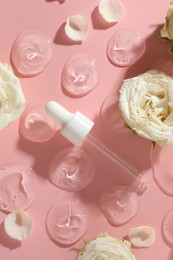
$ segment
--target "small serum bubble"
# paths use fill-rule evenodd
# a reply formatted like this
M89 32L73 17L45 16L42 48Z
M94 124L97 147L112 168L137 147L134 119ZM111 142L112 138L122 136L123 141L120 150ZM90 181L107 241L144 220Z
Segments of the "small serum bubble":
M4 208L6 210L8 206L7 203L3 202L2 202L1 206L3 210Z

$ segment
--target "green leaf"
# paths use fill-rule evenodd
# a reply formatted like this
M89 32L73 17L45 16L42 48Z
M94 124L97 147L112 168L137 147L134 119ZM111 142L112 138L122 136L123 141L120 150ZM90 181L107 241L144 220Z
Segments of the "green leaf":
M173 42L171 40L171 47L169 51L172 53L173 53Z
M137 134L125 121L124 126L124 127L130 130L135 134Z
M156 146L156 142L154 141L152 141L153 148L157 147Z
M82 237L83 243L84 241L82 248L81 249L77 249L78 254L79 256L82 255L87 245L90 241L87 241L83 238Z
M166 23L166 30L170 29L169 28L169 18L167 17L165 17Z

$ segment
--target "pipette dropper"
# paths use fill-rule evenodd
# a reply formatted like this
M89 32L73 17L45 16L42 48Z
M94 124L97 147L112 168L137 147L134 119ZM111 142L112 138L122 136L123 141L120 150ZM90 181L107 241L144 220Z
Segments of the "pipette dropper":
M50 101L46 104L45 109L49 116L54 120L61 126L61 130L60 133L74 145L78 145L86 138L89 143L96 148L111 160L129 173L136 177L139 176L139 171L129 163L122 159L118 154L114 152L110 149L106 145L96 138L90 133L90 131L94 125L94 122L78 111L74 113L69 112L68 110L58 103L54 101Z

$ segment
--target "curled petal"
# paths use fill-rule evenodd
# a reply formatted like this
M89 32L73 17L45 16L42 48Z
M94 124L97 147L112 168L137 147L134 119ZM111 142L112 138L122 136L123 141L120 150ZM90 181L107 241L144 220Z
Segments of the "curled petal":
M69 16L67 19L67 21L65 27L65 32L69 38L75 41L83 41L86 37L88 29L88 24L86 18L81 15L77 15L73 16Z
M30 216L24 212L22 211L18 211L20 212L16 212L8 214L4 222L4 227L7 234L12 238L16 240L21 241L25 239L31 234L32 230L32 220Z
M156 233L154 229L148 226L138 226L140 227L132 228L130 229L128 233L128 237L132 245L136 247L148 247L152 245L155 241L156 235Z
M99 12L106 21L111 23L112 22L116 22L120 20L124 14L124 10L123 6L121 2L117 0L101 0L98 7Z

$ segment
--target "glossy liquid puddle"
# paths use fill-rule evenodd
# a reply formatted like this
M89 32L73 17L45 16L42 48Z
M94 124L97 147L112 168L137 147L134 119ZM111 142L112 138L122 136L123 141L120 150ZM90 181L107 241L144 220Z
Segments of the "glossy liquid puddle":
M55 133L57 129L57 127L55 123L47 114L44 110L44 106L42 105L36 104L34 105L28 106L23 113L20 118L19 125L19 129L20 133L24 138L34 142L43 142L47 141L52 138Z
M148 186L148 184L144 179L140 178L139 179L134 181L134 183L128 186L124 186L118 185L112 187L102 192L100 199L100 207L102 212L110 224L114 225L115 226L119 226L124 224L131 220L137 214L139 207L139 196L140 196L144 193Z
M107 54L109 59L114 65L121 66L127 66L131 65L139 59L143 54L146 48L146 46L145 42L137 32L132 30L125 29L115 32L114 34L110 39L107 46Z
M69 191L76 191L84 189L92 180L94 176L95 170L94 162L87 152L83 149L79 147L73 147L68 149L64 149L53 158L50 163L49 170L49 178L51 183L56 186L62 189Z
M20 166L13 166L15 165L6 167L0 169L0 210L10 212L14 212L19 210L23 210L29 207L32 203L34 199L34 191L31 174L31 170L25 168L25 167L18 165Z
M13 66L14 66L18 73L24 76L34 76L42 72L47 66L50 63L52 56L51 40L44 34L38 31L29 31L31 32L26 32L18 36L15 41L12 48L11 53L11 58Z
M78 53L70 58L65 64L62 71L61 77L61 81L63 89L69 94L75 97L78 97L83 96L95 89L98 84L99 80L99 74L96 62L94 58L93 58L89 55L85 53Z
M170 196L173 196L173 175L172 156L172 146L170 145L168 145L164 147L158 147L152 148L151 153L151 161L153 173L153 177L156 183L161 190L166 194ZM169 167L167 166L168 164L169 166Z
M88 224L87 223L87 213L85 209L80 202L74 199L75 200L71 199L70 200L66 200L62 202L57 202L49 211L46 220L46 226L49 237L56 243L60 245L64 245L68 246L75 243L76 242L83 237L87 229Z

